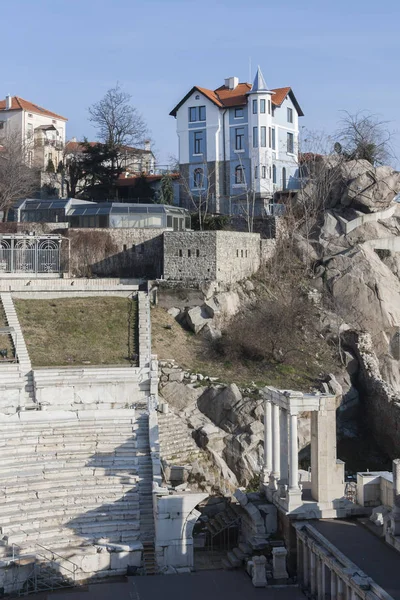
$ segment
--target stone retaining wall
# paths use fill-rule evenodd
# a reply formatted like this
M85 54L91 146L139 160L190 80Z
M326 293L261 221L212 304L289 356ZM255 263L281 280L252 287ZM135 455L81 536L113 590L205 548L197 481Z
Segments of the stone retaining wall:
M260 234L220 231L203 231L201 232L164 232L164 279L175 281L218 281L228 283L232 283L250 276L260 268Z

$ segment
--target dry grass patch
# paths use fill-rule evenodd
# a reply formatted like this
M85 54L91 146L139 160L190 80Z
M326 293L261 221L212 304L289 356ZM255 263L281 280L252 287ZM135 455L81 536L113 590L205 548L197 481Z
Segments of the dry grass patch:
M306 365L302 367L285 364L261 364L250 360L246 361L233 358L225 359L214 349L211 343L201 337L185 330L164 309L156 307L151 310L152 332L152 351L157 354L159 359L174 359L180 366L193 372L199 372L214 377L218 377L225 383L235 383L242 387L247 387L253 382L260 386L269 385L308 391L313 385L315 380L310 375L310 370Z
M48 300L18 299L14 301L33 366L70 366L75 365L130 364L129 351L136 352L137 334L136 330L137 308L136 302L126 298L114 297L93 297L89 298L64 298Z

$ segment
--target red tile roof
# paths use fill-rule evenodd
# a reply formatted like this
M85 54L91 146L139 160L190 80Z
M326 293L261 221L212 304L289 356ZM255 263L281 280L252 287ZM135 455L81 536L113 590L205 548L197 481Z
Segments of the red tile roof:
M171 116L176 116L177 111L184 102L191 96L194 91L200 92L215 104L221 108L226 107L243 106L247 104L247 95L252 87L250 83L240 83L232 90L225 86L221 86L215 90L194 86L190 91L170 113ZM298 104L290 87L271 89L273 93L272 98L272 104L279 107L289 94L301 117L303 114Z
M40 106L25 100L17 96L12 96L11 110L23 110L29 112L33 112L37 114L43 115L62 120L67 121L68 119L62 116L47 110ZM0 111L6 110L6 100L0 100Z
M84 147L82 142L70 141L66 143L66 150L71 152L78 152L76 153L84 152ZM123 146L120 148L128 153L147 153L151 154L153 151L149 150L140 149L128 146ZM87 142L92 148L101 142Z

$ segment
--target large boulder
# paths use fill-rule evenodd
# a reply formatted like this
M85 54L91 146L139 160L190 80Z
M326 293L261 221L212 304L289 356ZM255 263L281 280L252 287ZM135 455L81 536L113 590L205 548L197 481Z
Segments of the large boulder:
M355 330L367 331L372 337L375 351L378 356L381 367L385 364L386 374L393 384L399 380L398 371L398 366L393 370L398 363L384 358L386 356L394 358L392 340L397 333L400 325L400 282L396 275L382 262L376 252L365 245L356 247L347 252L335 256L325 263L325 274L326 282L333 297L333 301L338 319L346 322Z
M369 164L369 168L348 180L341 198L341 204L344 206L351 206L356 207L364 212L369 213L375 212L383 210L389 206L398 192L400 192L400 173L394 171L392 168L385 166L375 168ZM365 161L356 161L359 162L367 162Z
M209 315L206 311L203 306L196 306L186 311L184 319L187 326L190 329L196 334L200 332L205 325L211 321Z

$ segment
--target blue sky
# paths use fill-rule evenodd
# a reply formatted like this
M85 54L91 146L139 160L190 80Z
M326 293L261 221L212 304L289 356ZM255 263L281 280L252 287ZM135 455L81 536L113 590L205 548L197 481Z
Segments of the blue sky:
M283 3L269 0L78 0L15 0L2 3L2 76L0 82L0 98L8 93L21 96L69 118L67 136L96 138L88 119L87 108L117 82L133 96L133 103L147 121L160 162L165 163L170 154L178 154L175 121L168 113L193 85L215 88L222 84L225 77L238 76L241 81L248 81L250 57L253 77L256 67L260 65L268 85L272 87L292 86L305 115L301 122L307 129L333 131L343 109L353 112L364 109L377 113L390 122L393 130L400 131L399 103L400 89L399 65L400 49L398 26L400 19L400 3L396 0L337 0L328 3L321 0L287 0ZM400 135L396 140L396 151L400 157Z

